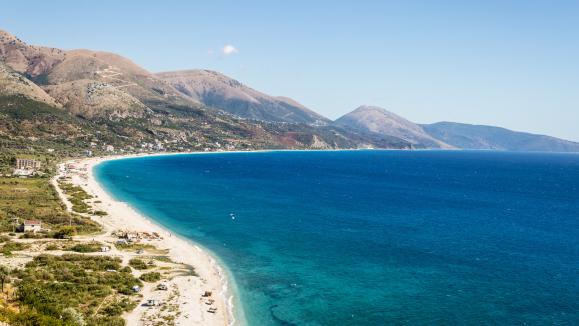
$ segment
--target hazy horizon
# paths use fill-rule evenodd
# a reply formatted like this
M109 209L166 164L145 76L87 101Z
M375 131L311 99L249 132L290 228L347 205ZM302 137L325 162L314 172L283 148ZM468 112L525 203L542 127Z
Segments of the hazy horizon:
M447 121L498 126L520 131L545 134L579 142L579 91L579 66L575 63L579 53L578 21L579 3L568 1L549 2L493 1L477 4L442 2L367 2L363 4L309 3L300 1L289 3L250 2L245 4L222 2L192 4L168 1L163 4L135 2L119 3L104 1L97 4L60 1L54 3L6 1L0 17L0 27L28 43L66 49L85 48L119 53L152 72L192 69L217 70L265 93L290 97L332 120L364 104L380 106L417 123Z

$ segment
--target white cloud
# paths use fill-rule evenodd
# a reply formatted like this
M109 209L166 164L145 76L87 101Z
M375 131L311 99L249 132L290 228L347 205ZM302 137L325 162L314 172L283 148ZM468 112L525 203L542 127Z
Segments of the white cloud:
M234 54L239 52L237 48L236 48L232 45L228 44L223 47L222 52L225 55L229 55Z

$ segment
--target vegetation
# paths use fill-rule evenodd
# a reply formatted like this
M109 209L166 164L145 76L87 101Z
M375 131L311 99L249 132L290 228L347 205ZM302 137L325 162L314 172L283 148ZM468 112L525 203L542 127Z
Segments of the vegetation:
M20 251L26 249L30 247L30 245L18 242L9 241L3 244L0 250L1 252L4 256L11 256L13 251Z
M89 213L90 206L84 201L93 197L87 194L80 186L72 185L72 184L60 181L59 186L67 196L69 200L72 204L72 208L74 212L81 213Z
M67 249L68 250L80 253L85 253L100 252L103 245L104 244L102 244L98 242L91 242L89 243L79 243Z
M144 270L148 268L149 266L141 259L137 258L133 258L129 260L129 265L134 268L138 270Z
M145 273L140 276L140 280L147 282L155 282L160 280L161 278L161 274L157 272L147 272L149 273Z
M0 313L11 325L124 325L121 314L126 311L132 310L136 305L136 298L131 288L136 285L142 286L141 281L121 269L121 259L102 256L86 256L75 254L66 254L61 257L43 254L36 257L22 270L12 272L12 276L17 279L16 283L18 287L14 301L18 306L18 310L3 309Z
M4 286L6 282L9 278L10 272L9 268L6 266L0 265L0 275L1 291L3 294L4 290Z
M69 226L73 229L74 233L84 234L100 231L100 226L88 218L66 212L57 194L49 182L48 178L24 178L0 177L0 231L5 232L10 232L16 230L18 226L25 219L33 219L43 221L43 228L50 229L52 233L29 234L27 237L53 237L55 232L58 232L63 226Z
M115 245L117 249L127 251L131 251L136 252L140 250L146 251L152 253L156 253L161 254L166 253L169 251L166 249L160 249L151 244L130 242L132 243L116 243Z
M70 239L75 233L76 235L76 228L71 226L62 226L64 227L60 227L53 235L54 238L57 239Z

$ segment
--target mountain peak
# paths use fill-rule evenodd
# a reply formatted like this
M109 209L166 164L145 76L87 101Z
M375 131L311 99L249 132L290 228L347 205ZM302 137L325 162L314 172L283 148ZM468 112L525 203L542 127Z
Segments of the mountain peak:
M215 71L198 69L157 73L156 76L166 81L185 96L202 103L207 106L225 111L243 118L266 121L313 124L325 124L329 121L322 116L310 110L292 99L271 96L251 88L232 78Z
M372 105L362 105L360 106L353 111L370 111L372 110L377 111L388 112L387 110L381 107Z
M383 108L376 106L363 105L336 120L335 124L345 127L352 128L360 131L383 135L384 136L393 136L408 141L418 147L450 148L450 146L432 137L425 132L422 127Z
M394 113L384 108L378 106L370 105L361 105L353 111L350 113L363 113L363 112L367 113L371 113L390 116L394 116L403 119Z

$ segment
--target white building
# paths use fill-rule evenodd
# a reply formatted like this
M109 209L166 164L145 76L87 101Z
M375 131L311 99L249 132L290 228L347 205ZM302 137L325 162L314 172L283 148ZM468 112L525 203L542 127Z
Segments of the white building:
M34 170L40 168L40 162L35 160L29 159L25 159L17 158L16 160L16 164L15 168L18 169L27 169Z
M41 231L42 227L42 222L37 220L25 220L21 227L23 232L31 232L35 233L36 232Z

